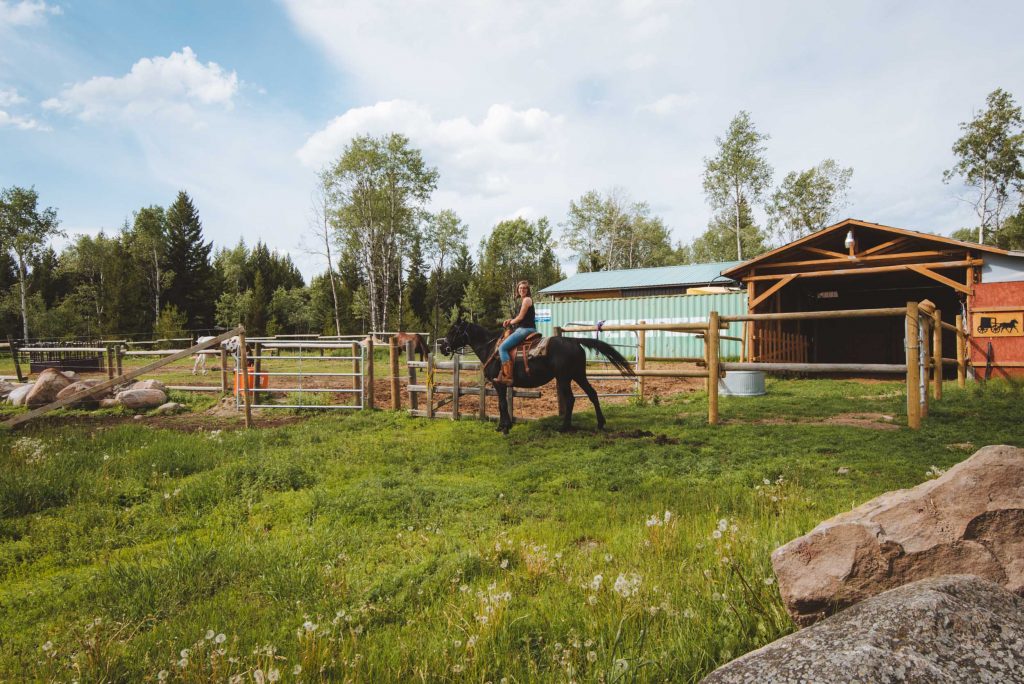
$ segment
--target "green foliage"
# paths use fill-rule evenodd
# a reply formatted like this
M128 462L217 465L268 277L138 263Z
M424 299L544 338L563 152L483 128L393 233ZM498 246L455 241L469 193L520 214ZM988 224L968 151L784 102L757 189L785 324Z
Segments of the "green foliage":
M580 272L662 266L670 264L674 256L668 229L660 218L652 216L647 202L635 202L620 188L616 188L603 195L591 190L570 203L567 221L563 224L562 243L573 251Z
M752 257L743 250L743 230L740 205L743 201L754 204L760 203L771 184L773 172L765 157L765 143L770 137L757 131L748 112L742 111L731 121L724 138L716 136L717 156L703 160L705 167L703 181L704 191L713 209L726 211L733 219L735 246L734 259L741 260Z
M0 190L0 250L9 256L14 263L18 285L23 339L29 339L29 323L27 301L30 286L39 284L31 282L37 269L32 267L33 261L45 254L45 249L51 238L64 234L60 231L56 210L52 208L41 209L38 204L39 197L36 189L14 186ZM44 268L43 275L48 274Z
M533 223L522 217L500 222L481 243L478 275L480 286L480 295L485 306L483 324L489 325L508 317L507 310L512 308L515 297L515 284L522 279L529 280L535 292L563 278L559 263L553 251L554 243L549 222L544 216Z
M154 328L154 334L159 339L167 339L188 336L188 322L185 314L178 309L174 304L167 304L161 311L160 315Z
M388 412L321 416L275 429L176 432L131 424L107 427L46 425L0 439L0 680L157 681L162 670L178 681L222 681L276 669L282 680L369 681L698 681L715 667L792 631L769 565L772 550L827 518L886 491L915 485L970 455L961 444L1021 444L1020 388L1003 382L946 391L946 399L933 403L924 430L876 430L824 422L839 413L880 413L904 421L901 384L822 381L771 381L765 398L721 397L722 426L707 427L703 393L664 398L644 406L608 406L611 433L592 433L593 413L582 411L580 433L561 435L555 417L519 427L506 439L484 423L419 420Z
M790 172L773 195L768 206L769 229L784 242L791 242L803 236L827 227L836 219L839 211L845 206L848 187L853 174L852 167L842 168L833 159L827 159L808 170Z
M165 296L167 302L177 307L185 316L188 329L206 328L212 324L217 290L215 286L214 273L210 260L212 244L204 242L201 223L198 212L186 191L180 191L166 213L166 258L167 268L171 273Z
M957 161L953 167L944 172L943 179L947 183L957 178L975 193L969 200L974 208L978 221L976 242L986 243L993 234L999 232L1006 212L1012 210L1014 195L1020 192L1024 181L1024 116L1010 93L998 88L986 97L986 107L971 120L960 124L962 135L951 147Z
M690 260L695 263L708 263L734 260L736 253L736 227L737 221L731 209L725 209L713 217L704 233L697 237L688 248ZM768 250L768 238L764 231L757 227L745 198L741 197L738 207L740 215L738 221L740 228L741 251L748 258L752 258Z

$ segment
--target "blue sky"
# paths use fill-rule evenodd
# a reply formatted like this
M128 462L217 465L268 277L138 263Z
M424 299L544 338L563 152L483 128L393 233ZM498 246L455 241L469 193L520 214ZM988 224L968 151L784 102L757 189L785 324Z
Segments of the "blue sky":
M194 196L208 237L219 245L261 239L293 256L308 276L322 267L299 248L308 224L315 171L336 156L353 134L399 131L409 136L442 175L433 208L453 208L469 225L474 243L498 220L518 215L563 221L569 200L590 189L622 188L665 218L676 240L690 240L704 229L711 214L700 187L702 163L736 111L747 109L760 129L771 135L767 152L778 184L786 172L810 167L828 156L855 169L846 215L942 234L971 223L970 210L941 179L958 128L997 86L1024 98L1023 5L1015 2L702 3L625 0L618 2L356 1L206 2L105 2L78 0L0 0L0 187L33 184L69 232L115 230L140 206L169 203L180 188Z

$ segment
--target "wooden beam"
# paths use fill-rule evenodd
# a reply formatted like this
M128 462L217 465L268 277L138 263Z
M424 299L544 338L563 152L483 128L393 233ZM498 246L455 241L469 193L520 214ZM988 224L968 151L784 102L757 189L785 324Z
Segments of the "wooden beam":
M910 240L906 237L899 237L897 238L856 253L856 256L861 257L865 257L900 245Z
M749 309L753 309L764 300L771 296L798 277L799 277L799 274L791 274L784 277L778 282L773 285L755 299L751 301Z
M26 413L18 415L3 423L3 427L12 428L56 409L70 405L95 394L99 393L149 372L213 346L217 345L226 340L237 335L244 335L244 327L240 326L232 330L199 344L136 369L131 370L121 375L80 391L63 399L55 401Z
M802 249L813 253L840 259L848 259L848 255L830 250L807 246L803 246Z
M949 252L933 250L869 256L862 256L808 260L800 260L765 264L764 268L772 268L794 266L834 265L869 262L892 261L907 258L941 257L950 256Z
M912 265L892 265L893 266L884 266L823 271L803 272L797 274L804 278L852 275L872 273L891 272L906 270ZM970 267L982 264L980 260L957 260L959 261L939 262L913 265L930 269L937 269ZM775 280L790 274L777 274L773 275L754 276L747 279L752 281Z
M956 281L941 275L924 266L910 264L907 268L926 277L953 288L965 294L971 294L972 289Z

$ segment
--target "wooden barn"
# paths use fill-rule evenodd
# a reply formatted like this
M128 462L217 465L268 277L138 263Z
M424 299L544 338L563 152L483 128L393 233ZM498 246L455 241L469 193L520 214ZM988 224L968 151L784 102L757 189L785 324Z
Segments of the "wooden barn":
M911 301L931 300L941 311L943 321L953 324L960 315L970 326L973 365L977 370L987 365L1003 375L1024 373L1024 253L853 219L848 219L723 271L722 275L746 285L749 313L819 311L899 307ZM748 323L745 332L748 360L761 362L872 363L898 364L905 361L903 320L893 317L817 320L756 321ZM955 348L955 334L947 331L942 345L947 349Z

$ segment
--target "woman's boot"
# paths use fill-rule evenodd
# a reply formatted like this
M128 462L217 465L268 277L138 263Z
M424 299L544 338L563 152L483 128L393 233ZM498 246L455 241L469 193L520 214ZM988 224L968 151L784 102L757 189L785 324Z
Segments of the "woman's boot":
M509 385L513 385L513 360L508 360L510 361L502 363L500 373L494 382L501 384Z

